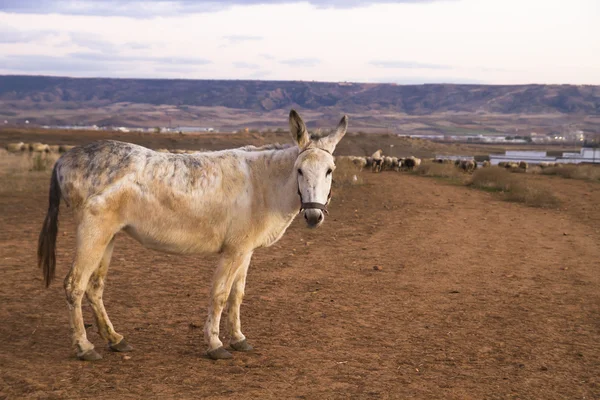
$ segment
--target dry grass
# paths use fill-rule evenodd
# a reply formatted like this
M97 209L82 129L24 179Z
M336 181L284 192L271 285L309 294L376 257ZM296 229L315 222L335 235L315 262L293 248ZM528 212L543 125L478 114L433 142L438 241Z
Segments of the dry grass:
M505 168L486 168L484 169L480 169L474 172L468 184L469 186L488 191L499 192L509 192L517 180L515 176L510 174Z
M0 192L7 192L28 190L32 180L43 180L48 179L49 172L58 158L59 154L37 153L10 153L3 149L0 149Z
M420 165L415 171L417 175L455 180L461 181L465 181L466 175L462 172L453 164L443 164L431 162L427 162Z
M553 175L558 176L569 179L574 179L596 181L600 181L600 166L590 165L565 165L560 167L552 167L541 170L541 173L545 175Z
M506 201L518 202L533 207L551 208L559 206L560 202L556 196L550 191L524 176L515 175L501 168L487 168L476 171L473 175L468 185L478 189L495 192L500 192Z
M350 160L342 158L336 161L336 168L333 174L333 181L332 185L335 187L342 187L352 185L361 185L365 182L361 174L360 168L355 165Z

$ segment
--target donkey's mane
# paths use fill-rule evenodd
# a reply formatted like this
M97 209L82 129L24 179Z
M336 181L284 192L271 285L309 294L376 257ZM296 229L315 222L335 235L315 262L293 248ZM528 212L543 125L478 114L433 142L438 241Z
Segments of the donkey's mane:
M273 144L268 144L261 146L256 146L250 145L239 148L236 150L239 150L251 152L257 151L276 150L280 150L287 149L294 146L293 144L280 144L277 143Z

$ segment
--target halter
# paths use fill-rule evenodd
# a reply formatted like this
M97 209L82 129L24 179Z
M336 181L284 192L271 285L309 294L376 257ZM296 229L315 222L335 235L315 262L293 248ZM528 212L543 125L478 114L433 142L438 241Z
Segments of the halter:
M327 202L324 204L316 202L303 202L302 196L299 185L298 183L298 194L300 198L301 204L299 212L300 214L303 210L310 209L318 209L322 211L326 214L328 214L327 206L329 203L332 195L331 188L328 195ZM313 147L315 148L306 148L301 151L298 156L304 152L308 150L315 149L324 151L331 155L333 155L330 152L324 149Z

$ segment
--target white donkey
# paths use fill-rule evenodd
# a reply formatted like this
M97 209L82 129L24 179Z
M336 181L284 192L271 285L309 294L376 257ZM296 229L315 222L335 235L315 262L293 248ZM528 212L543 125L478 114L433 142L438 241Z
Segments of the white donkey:
M116 141L102 141L75 148L64 154L55 164L50 184L48 212L39 238L38 263L43 269L46 287L55 275L55 251L59 206L61 198L73 209L77 226L77 246L72 266L64 281L74 345L80 359L89 361L101 358L86 337L81 306L84 293L93 309L99 332L113 351L128 351L133 350L111 324L102 301L104 283L113 250L115 234L123 230L148 248L179 254L204 253L219 253L221 257L213 279L208 315L204 331L210 358L223 359L232 357L219 338L219 327L222 310L228 305L228 326L231 332L231 349L239 351L252 350L241 330L240 310L250 258L256 248L270 246L280 239L299 211L303 211L308 227L317 227L323 222L329 200L334 166L333 151L347 130L347 116L343 117L334 133L324 138L311 138L301 117L292 109L289 118L290 130L296 146L243 147L238 149L192 154L169 154L156 152L140 146Z

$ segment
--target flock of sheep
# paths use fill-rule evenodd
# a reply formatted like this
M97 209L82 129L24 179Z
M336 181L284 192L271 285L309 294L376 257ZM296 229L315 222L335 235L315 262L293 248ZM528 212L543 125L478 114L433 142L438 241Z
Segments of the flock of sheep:
M75 146L69 145L51 145L39 143L39 142L27 144L27 143L20 142L18 143L9 143L6 147L7 151L12 153L25 152L50 153L63 153L69 150Z
M382 150L378 150L369 157L351 156L339 156L335 159L345 159L350 161L361 170L368 168L373 172L389 171L412 170L420 166L422 162L426 162L444 164L452 164L457 168L465 172L473 172L479 167L487 168L492 166L490 162L486 160L479 164L473 159L449 159L441 158L421 159L411 156L412 157L403 158L384 156ZM530 165L524 161L518 162L502 162L498 163L498 167L507 169L513 172L525 172L529 169ZM552 167L562 167L564 164L556 163L543 162L535 165L542 169Z
M428 162L444 164L453 164L458 168L466 172L473 172L477 167L477 162L473 160L430 159L422 159L412 156L403 158L384 156L382 150L380 149L368 157L350 156L341 156L336 159L346 159L350 161L360 169L370 168L372 172L392 171L409 170L413 170L421 165L423 161ZM489 161L485 161L482 167L490 167Z
M417 167L421 164L422 160L413 156L405 158L403 158L384 156L382 150L378 150L369 157L351 156L338 156L337 159L348 159L361 170L365 168L369 168L374 172L388 171L411 170Z

